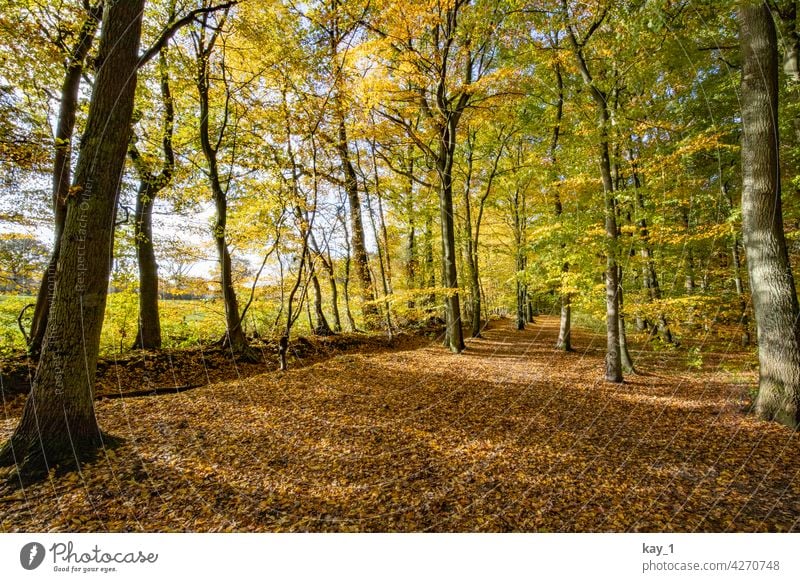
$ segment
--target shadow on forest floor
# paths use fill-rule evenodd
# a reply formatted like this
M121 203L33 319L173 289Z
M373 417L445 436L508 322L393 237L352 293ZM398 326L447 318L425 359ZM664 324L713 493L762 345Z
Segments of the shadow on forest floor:
M603 383L603 338L576 329L573 336L574 354L554 350L558 320L543 316L523 332L512 330L509 322L498 322L457 357L431 341L362 353L349 351L283 373L270 372L248 377L222 374L208 385L181 394L100 401L96 407L102 428L127 440L82 470L13 492L2 492L1 531L797 531L800 512L800 436L787 428L742 414L749 385L755 384L751 355L723 346L708 346L715 359L687 364L686 350L655 351L646 345L633 353L644 374L627 376L625 384ZM1 435L9 434L17 419L7 416L0 426Z

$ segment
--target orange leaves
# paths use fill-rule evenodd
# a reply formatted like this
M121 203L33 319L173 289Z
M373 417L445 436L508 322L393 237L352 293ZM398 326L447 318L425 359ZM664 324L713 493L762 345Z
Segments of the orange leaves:
M218 383L175 395L103 401L96 408L102 425L127 441L78 473L53 474L50 481L21 491L0 490L0 530L117 531L734 531L792 530L800 510L800 486L794 476L800 463L799 436L782 427L741 414L747 388L755 379L751 355L734 353L729 345L703 345L700 365L688 368L685 348L652 353L649 343L632 343L638 367L646 373L628 376L624 385L602 383L604 334L573 329L574 355L554 350L558 319L540 315L524 333L512 330L511 321L498 321L457 358L435 343L374 353L345 353L290 372L237 377L233 369L221 370ZM5 435L12 423L0 425Z

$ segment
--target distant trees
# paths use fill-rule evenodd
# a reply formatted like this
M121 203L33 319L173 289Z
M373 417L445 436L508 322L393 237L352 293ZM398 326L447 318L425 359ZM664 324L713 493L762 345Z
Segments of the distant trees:
M37 277L48 262L49 249L32 235L18 234L9 233L0 235L0 291L9 293L29 294L36 291L35 282Z

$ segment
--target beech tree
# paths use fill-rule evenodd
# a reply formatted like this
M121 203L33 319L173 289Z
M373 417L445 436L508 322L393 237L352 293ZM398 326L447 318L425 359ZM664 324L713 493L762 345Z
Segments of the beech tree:
M743 180L742 203L742 227L759 344L759 389L755 404L756 413L763 418L777 421L792 427L800 426L800 310L785 240L781 196L778 118L778 55L775 25L767 3L744 0L739 10L742 59L741 99L742 103L742 164Z
M105 6L98 56L98 66L85 130L78 158L74 181L67 197L64 230L56 271L53 299L36 375L19 424L8 441L0 449L0 465L16 465L20 477L38 475L57 465L73 465L94 455L98 448L109 442L98 426L94 410L94 381L111 264L116 211L130 128L136 85L139 47L144 0L129 0L124 2L110 2Z

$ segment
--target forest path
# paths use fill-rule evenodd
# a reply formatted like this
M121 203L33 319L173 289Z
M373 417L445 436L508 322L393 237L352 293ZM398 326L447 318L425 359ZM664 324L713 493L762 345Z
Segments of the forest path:
M514 331L507 320L498 322L457 357L438 345L365 354L347 353L299 369L216 383L177 395L102 401L97 406L101 427L127 441L83 469L19 491L1 491L0 530L115 531L751 531L800 530L800 436L786 428L741 414L748 381L753 382L749 355L708 352L704 369L686 369L686 352L634 353L648 373L631 376L621 386L602 382L604 336L576 329L573 341L579 351L568 354L554 350L558 319L542 316L524 332ZM0 438L14 428L14 417L0 423Z

